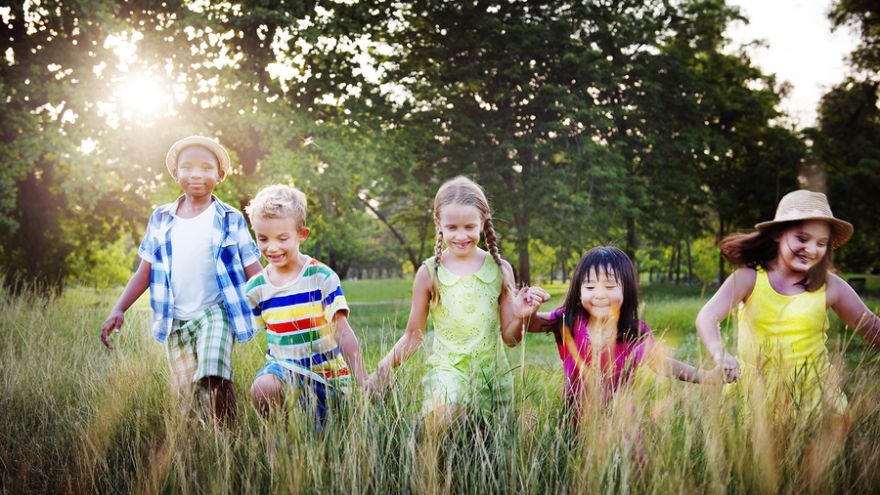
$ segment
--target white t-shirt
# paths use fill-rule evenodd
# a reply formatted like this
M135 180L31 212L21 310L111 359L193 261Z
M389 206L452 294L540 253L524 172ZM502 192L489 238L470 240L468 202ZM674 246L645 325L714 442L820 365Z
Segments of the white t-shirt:
M176 215L169 233L172 247L171 264L171 288L174 299L174 319L189 320L195 318L207 307L222 301L217 279L215 258L211 248L213 224L216 213L216 205L213 203L195 218L182 218Z

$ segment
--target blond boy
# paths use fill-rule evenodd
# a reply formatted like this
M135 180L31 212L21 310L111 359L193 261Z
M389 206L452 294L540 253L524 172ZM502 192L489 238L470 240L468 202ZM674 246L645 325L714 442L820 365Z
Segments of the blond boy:
M312 410L318 428L323 427L330 407L337 396L348 392L352 381L359 385L363 384L366 377L357 339L347 320L349 310L337 274L326 265L300 252L300 247L310 233L306 223L306 199L303 193L288 186L272 185L261 190L246 209L254 229L259 249L269 262L266 268L247 283L247 296L257 325L266 328L268 346L265 365L257 374L250 391L254 403L263 414L282 404L287 391L296 392L301 403Z

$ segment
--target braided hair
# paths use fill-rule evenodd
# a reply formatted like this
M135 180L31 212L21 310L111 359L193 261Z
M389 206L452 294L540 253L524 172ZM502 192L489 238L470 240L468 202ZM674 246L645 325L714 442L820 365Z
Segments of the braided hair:
M431 302L432 306L439 304L438 273L441 260L443 245L442 232L440 226L440 210L445 206L453 204L472 206L478 210L483 224L483 233L487 250L501 270L503 277L502 291L512 295L514 284L510 275L504 269L498 246L498 241L492 220L492 212L484 192L480 186L473 181L463 176L458 176L444 183L440 188L434 198L433 216L436 230L434 251L435 259Z

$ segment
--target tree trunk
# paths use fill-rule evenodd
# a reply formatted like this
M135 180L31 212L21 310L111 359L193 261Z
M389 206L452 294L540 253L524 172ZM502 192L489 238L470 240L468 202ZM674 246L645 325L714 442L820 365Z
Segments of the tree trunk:
M625 252L630 258L634 266L637 266L636 251L637 247L637 243L635 219L634 217L629 217L626 221L627 228L626 239L626 245Z
M513 218L515 231L515 240L518 258L518 261L515 275L516 281L523 285L531 285L530 272L530 260L528 248L529 232L529 222L530 218L528 212L524 211L520 213L514 214Z
M689 284L693 282L694 278L693 271L693 263L690 237L686 237L687 263L688 276L687 280Z
M408 258L415 270L417 270L420 264L419 260L414 252L405 239L393 226L384 215L370 204L369 201L358 196L358 198L369 210L373 212L382 223L386 225L391 232L398 241L406 253Z
M681 279L681 260L682 256L681 249L681 240L678 240L676 244L676 254L675 277L675 284L679 286Z
M718 283L719 285L723 283L726 277L725 266L725 261L720 249L719 248L718 255ZM717 235L717 241L720 247L720 241L724 238L725 232L725 227L723 219L719 219L719 227Z

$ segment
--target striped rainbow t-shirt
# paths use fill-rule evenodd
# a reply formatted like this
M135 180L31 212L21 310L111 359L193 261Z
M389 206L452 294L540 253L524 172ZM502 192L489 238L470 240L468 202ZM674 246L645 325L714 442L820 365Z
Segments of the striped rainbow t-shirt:
M279 287L272 284L264 271L252 278L247 285L247 296L257 326L266 328L267 349L267 360L275 362L290 370L338 388L347 388L350 377L350 371L340 351L332 326L333 318L338 311L349 311L338 276L331 268L309 257L299 276L288 284Z

